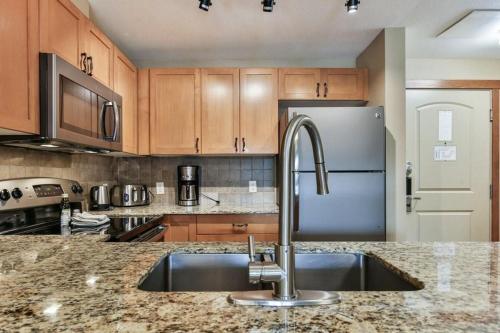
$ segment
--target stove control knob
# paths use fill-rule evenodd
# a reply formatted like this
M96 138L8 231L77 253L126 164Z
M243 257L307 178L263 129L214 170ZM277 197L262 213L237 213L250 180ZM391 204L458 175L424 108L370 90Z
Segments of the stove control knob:
M1 192L0 190L0 201L8 201L10 198L11 197L9 191L5 189L4 188Z
M15 199L20 199L23 195L22 191L18 188L14 188L11 193L12 197Z
M71 187L71 191L76 194L77 192L78 194L78 186L75 184L74 183Z
M83 194L83 190L82 186L78 185L77 186L77 192L81 194L82 192Z

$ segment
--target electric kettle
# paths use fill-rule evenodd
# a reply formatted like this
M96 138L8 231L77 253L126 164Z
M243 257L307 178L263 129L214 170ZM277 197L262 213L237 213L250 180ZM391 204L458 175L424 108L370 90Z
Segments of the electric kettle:
M90 210L109 210L111 206L110 203L109 189L107 184L101 184L103 185L95 186L91 187L90 192Z

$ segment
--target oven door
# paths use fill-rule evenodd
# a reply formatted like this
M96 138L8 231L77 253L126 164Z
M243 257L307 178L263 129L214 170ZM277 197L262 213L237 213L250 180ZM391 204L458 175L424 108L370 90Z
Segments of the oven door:
M168 227L163 225L159 225L152 229L151 229L130 241L133 242L162 242L164 239L164 237Z
M40 54L40 60L41 74L40 78L41 100L41 132L42 136L66 142L85 147L119 151L122 149L121 138L122 119L121 112L122 98L107 87L54 54Z

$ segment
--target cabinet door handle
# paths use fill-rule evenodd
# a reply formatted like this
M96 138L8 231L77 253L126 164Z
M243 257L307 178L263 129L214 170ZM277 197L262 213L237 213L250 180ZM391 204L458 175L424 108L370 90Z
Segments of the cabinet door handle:
M196 152L197 153L199 153L199 138L196 138L195 146Z
M324 84L324 97L326 98L328 94L328 86L326 82Z
M87 71L87 55L84 51L82 54L81 52L80 63L80 69L84 72L86 73Z
M238 152L238 139L236 136L234 144L235 152Z
M245 138L242 138L242 152L245 152L246 150L246 143Z
M318 81L316 88L316 97L320 97L320 84Z
M88 70L87 74L90 76L94 75L93 74L93 61L92 56L88 56L87 58L88 66Z

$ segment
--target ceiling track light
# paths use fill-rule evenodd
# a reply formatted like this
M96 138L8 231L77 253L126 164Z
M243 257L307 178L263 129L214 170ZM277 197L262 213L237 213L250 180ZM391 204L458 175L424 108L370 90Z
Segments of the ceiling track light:
M210 6L212 5L212 4L211 0L199 0L200 4L199 5L199 9L206 11L208 11Z
M358 9L360 2L359 0L347 0L345 4L346 9L347 7L347 12L351 14L355 13L359 10Z
M263 5L263 11L266 12L272 12L273 10L273 6L277 3L273 0L263 0L261 4Z

